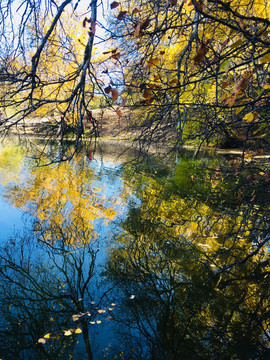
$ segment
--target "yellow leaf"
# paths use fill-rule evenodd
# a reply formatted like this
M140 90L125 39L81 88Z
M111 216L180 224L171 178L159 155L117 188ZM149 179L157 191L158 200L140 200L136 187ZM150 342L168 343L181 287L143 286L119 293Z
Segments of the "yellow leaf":
M235 114L238 115L244 108L244 106L243 106L241 107L240 107L235 110Z
M235 42L229 47L234 48L235 48L242 45L243 44L243 40L240 39Z
M264 55L261 59L261 63L266 63L270 62L270 53L268 53Z
M51 333L46 333L48 334L44 335L45 340L47 337L47 339L50 338Z
M99 324L102 322L99 320L97 320L96 323Z
M78 327L75 331L76 334L82 333L82 330L79 328Z
M265 86L264 84L264 89L270 89L270 84L266 84Z
M150 67L152 67L159 64L159 59L157 58L151 58L148 62L147 60L147 65Z
M249 113L245 115L243 119L244 119L249 122L251 122L254 118L254 114L253 113Z
M99 312L97 313L105 313L106 311L101 309L97 311Z

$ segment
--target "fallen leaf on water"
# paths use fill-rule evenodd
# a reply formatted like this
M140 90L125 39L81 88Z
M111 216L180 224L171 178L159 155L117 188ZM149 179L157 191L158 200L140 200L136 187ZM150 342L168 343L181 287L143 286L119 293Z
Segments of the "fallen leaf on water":
M43 338L39 338L41 339L38 339L38 343L45 344L46 342L47 341Z
M70 330L64 330L64 334L65 336L69 336L72 335L73 329L68 329Z

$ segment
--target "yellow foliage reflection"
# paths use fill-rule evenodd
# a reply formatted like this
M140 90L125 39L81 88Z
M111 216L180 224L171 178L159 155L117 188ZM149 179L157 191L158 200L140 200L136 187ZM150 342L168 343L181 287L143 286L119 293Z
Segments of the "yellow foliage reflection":
M36 225L36 230L43 229L54 229L53 231L49 231L48 240L60 239L62 228L67 232L70 227L70 243L78 244L82 241L89 241L98 235L94 227L95 220L100 220L104 226L111 222L123 206L122 202L126 202L127 198L124 188L118 188L116 194L106 188L106 184L101 184L98 177L93 169L78 155L69 163L65 162L53 167L47 166L32 169L27 180L19 186L12 186L9 191L8 197L12 201L13 205L29 213L37 218ZM84 234L80 239L80 230Z

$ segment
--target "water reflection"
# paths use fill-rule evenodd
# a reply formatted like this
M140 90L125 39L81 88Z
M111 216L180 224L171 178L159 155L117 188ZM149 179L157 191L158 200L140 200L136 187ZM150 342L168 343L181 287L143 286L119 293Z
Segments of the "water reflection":
M58 166L29 169L21 184L15 182L8 184L6 196L13 205L32 216L32 227L10 238L0 250L1 311L0 357L7 359L167 359L267 359L270 353L269 314L269 254L267 245L270 237L269 226L269 186L265 164L248 164L249 168L241 168L241 162L208 159L190 160L183 155L178 163L165 164L159 159L153 158L135 171L132 165L121 167L107 161L105 156L90 161L84 156Z
M247 179L241 174L235 187L234 174L223 174L220 169L208 170L199 162L195 163L182 161L182 165L177 168L171 178L157 179L148 176L140 177L134 180L137 196L142 202L132 207L115 241L107 267L107 274L114 282L119 292L119 298L126 299L129 294L134 295L121 303L121 313L115 314L120 322L136 330L128 339L129 349L134 348L133 358L170 359L264 359L269 356L269 253L266 245L270 240L269 223L269 190L264 180L251 183L252 194L247 194ZM256 197L262 196L263 201L256 200L256 206L249 196ZM142 342L142 335L144 340L144 350L135 345ZM129 333L122 327L123 337ZM228 192L234 193L234 198L229 198ZM255 169L252 177L256 178Z

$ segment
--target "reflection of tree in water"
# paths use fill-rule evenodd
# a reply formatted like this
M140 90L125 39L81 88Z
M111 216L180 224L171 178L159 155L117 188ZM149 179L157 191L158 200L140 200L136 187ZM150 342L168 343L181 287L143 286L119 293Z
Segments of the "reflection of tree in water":
M17 235L0 249L0 278L2 293L0 297L1 321L0 344L0 357L6 359L65 359L69 357L76 359L86 358L92 359L95 352L93 345L97 346L93 335L107 325L114 309L109 298L105 301L107 294L105 287L100 287L96 257L99 251L99 227L106 225L116 216L118 208L124 205L128 196L123 188L117 187L116 192L102 192L106 186L99 186L98 177L93 169L80 158L75 158L74 162L61 164L57 167L44 167L33 169L22 185L9 184L6 196L14 205L34 216L33 229L26 229L25 235Z
M164 185L150 178L136 180L137 195L141 201L140 205L131 207L127 218L124 222L122 232L118 235L108 263L107 274L117 284L120 298L125 298L133 294L129 301L122 301L121 313L115 314L119 322L134 329L128 337L125 329L119 329L129 345L126 356L134 358L167 359L266 359L270 353L269 316L269 260L267 244L269 240L267 189L264 179L251 183L249 188L253 197L260 194L263 201L253 204L248 193L246 177L240 177L236 187L231 176L222 179L214 172L196 170L196 177L187 165L182 170L176 169L174 177ZM142 349L135 344L144 342L146 348Z
M6 359L66 359L71 357L78 359L84 358L93 359L92 340L89 330L89 326L98 326L108 314L103 309L105 293L100 296L96 293L95 264L96 257L99 250L97 241L90 241L86 231L87 238L77 248L72 245L73 236L83 237L82 229L74 226L72 235L63 231L53 244L43 239L51 238L51 235L38 237L31 236L9 241L0 253L0 278L2 291L0 302L1 313L0 356ZM57 225L49 231L59 234L56 230Z
M129 212L121 231L115 237L107 267L108 287L98 288L94 274L97 270L98 236L92 223L97 219L105 219L105 224L114 218L117 209L126 203L130 188L123 189L118 199L106 197L95 184L95 173L79 164L64 164L50 172L45 167L35 171L22 187L14 187L8 196L15 205L36 214L33 235L10 242L0 250L1 311L0 356L6 359L65 359L71 356L75 359L99 357L93 349L92 329L102 326L109 314L119 325L119 337L109 351L104 352L104 358L145 359L265 359L269 354L269 299L268 216L269 200L267 174L261 167L239 170L234 169L237 164L232 164L233 172L224 174L221 164L207 169L201 163L181 161L171 176L169 170L156 168L153 173L156 178L139 173L130 185L136 190L137 197L136 204L130 204ZM111 299L118 303L114 310ZM114 287L113 294L105 291Z

